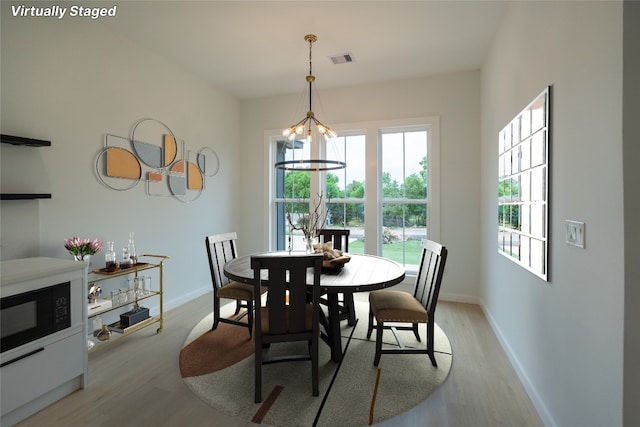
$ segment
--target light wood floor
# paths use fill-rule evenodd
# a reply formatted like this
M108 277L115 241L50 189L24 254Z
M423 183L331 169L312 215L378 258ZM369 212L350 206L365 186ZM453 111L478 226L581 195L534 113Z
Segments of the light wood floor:
M254 424L232 418L214 409L194 395L184 384L179 374L178 355L186 336L195 324L211 311L212 295L208 294L165 314L164 331L157 335L151 327L89 355L89 388L76 392L23 421L20 426L145 426L249 426ZM511 426L518 427L543 425L480 308L475 305L440 301L436 321L449 337L453 351L453 366L447 381L428 399L410 411L379 425L386 426Z

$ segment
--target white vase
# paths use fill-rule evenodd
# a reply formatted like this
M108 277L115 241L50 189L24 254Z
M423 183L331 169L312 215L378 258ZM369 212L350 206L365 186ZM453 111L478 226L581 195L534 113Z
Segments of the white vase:
M74 259L77 261L88 262L90 262L90 259L91 255L89 254L85 254L87 255L74 255Z

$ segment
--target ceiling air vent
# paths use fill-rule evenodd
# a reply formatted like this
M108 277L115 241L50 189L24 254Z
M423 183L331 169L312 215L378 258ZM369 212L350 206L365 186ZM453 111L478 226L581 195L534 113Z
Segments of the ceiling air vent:
M350 53L347 53L343 54L330 56L330 58L333 64L340 64L353 62L353 58L351 54Z

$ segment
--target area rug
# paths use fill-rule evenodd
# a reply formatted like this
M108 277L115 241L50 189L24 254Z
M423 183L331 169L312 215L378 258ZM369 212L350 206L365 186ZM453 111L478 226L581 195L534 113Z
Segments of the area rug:
M235 417L259 424L275 426L365 426L391 418L410 409L428 397L448 376L452 362L452 351L448 338L439 326L435 325L435 356L439 367L432 366L427 355L382 355L378 368L373 365L375 350L375 330L370 340L366 339L368 304L356 301L356 312L359 318L354 328L342 322L343 361L339 363L331 362L329 347L321 341L319 354L320 396L313 398L311 387L311 363L307 361L263 365L263 403L254 404L254 346L246 328L221 323L215 331L210 331L213 315L206 316L190 332L180 353L180 369L184 382L198 397L217 409ZM406 347L425 346L426 326L421 324L422 343L417 341L411 332L399 332ZM286 346L307 345L303 343L273 345L267 350L273 354L292 350ZM391 331L385 331L385 346L396 345ZM223 316L231 314L236 304L227 304L222 311Z

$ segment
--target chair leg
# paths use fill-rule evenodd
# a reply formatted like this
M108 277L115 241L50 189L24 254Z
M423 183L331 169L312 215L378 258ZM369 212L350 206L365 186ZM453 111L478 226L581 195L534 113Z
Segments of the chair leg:
M212 326L211 330L215 330L217 327L219 323L220 313L220 300L214 294L213 313L213 317L214 317Z
M434 323L430 321L427 324L427 351L432 364L435 367L437 367L437 364L434 353Z
M419 334L418 327L418 323L413 323L412 325L412 329L416 338L418 342L421 342L421 338Z
M313 396L319 396L319 368L318 341L317 337L312 340L311 349L312 374L312 392Z
M234 313L234 315L236 315L240 312L241 306L241 302L243 301L239 300L236 300L236 309Z
M252 337L253 323L253 318L254 314L253 309L253 303L251 300L247 301L247 317L248 321L249 337L250 339Z
M254 383L255 391L255 398L254 396L255 403L260 403L262 400L261 386L262 382L261 368L262 366L262 347L261 340L258 339L255 346L255 375L255 379Z
M373 327L373 320L374 316L372 311L370 307L369 312L368 328L367 333L367 339L370 339L372 333Z
M376 327L376 349L374 362L374 366L378 366L380 360L382 348L383 323L383 322L378 321Z
M348 319L347 321L349 326L353 326L356 322L355 307L353 295L351 292L343 294L344 305L347 310L348 314Z

